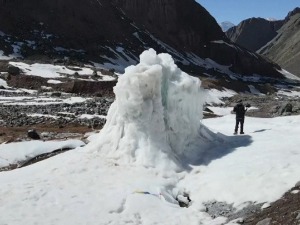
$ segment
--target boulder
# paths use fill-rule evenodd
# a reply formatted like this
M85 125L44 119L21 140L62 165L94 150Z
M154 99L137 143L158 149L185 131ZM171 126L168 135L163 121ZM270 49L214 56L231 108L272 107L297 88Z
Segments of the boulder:
M15 66L9 65L8 68L8 73L11 75L19 75L21 72L20 68L19 68Z
M260 221L255 225L270 225L271 223L271 218L267 218L265 219Z
M36 131L37 130L31 129L33 130L28 130L27 135L28 137L32 139L37 140L41 139L39 135Z
M286 114L291 114L293 111L293 105L291 103L287 103L281 110L281 115Z

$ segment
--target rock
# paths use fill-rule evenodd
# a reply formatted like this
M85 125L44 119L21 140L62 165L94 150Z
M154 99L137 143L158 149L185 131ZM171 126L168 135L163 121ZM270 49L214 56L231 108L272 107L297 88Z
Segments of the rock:
M300 181L298 181L295 185L295 187L300 187Z
M21 71L19 68L11 65L9 65L8 68L8 73L11 75L19 75Z
M28 130L27 135L29 137L32 139L37 140L41 139L39 135L36 131L37 130L31 129L33 130Z
M285 114L284 113L288 114L293 112L293 105L291 103L287 103L282 109L281 111L281 115Z
M264 203L262 207L261 208L261 209L265 209L270 207L272 205L269 203Z
M50 95L53 97L61 97L62 93L61 95L61 92L54 92Z
M205 107L203 111L210 113L212 113L214 112L207 107Z
M239 218L232 220L228 223L231 224L231 223L234 224L243 224L244 223L244 219L242 218Z
M191 199L190 199L188 194L187 193L183 193L183 195L178 195L176 198L176 199L178 202L180 207L188 207L190 202L191 202Z
M296 220L300 220L300 213L299 211L297 217L296 215Z
M267 218L265 219L260 221L255 225L270 225L271 223L271 218Z

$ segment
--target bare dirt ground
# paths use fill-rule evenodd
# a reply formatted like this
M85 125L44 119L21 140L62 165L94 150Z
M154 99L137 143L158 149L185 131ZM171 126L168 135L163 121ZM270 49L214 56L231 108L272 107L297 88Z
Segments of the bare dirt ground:
M64 139L71 138L82 139L85 133L95 131L94 129L87 126L85 126L77 124L67 124L63 126L59 126L51 124L42 124L40 125L29 126L15 127L6 127L0 126L0 143L6 142L7 143L19 141L30 140L30 139L27 135L27 131L32 129L36 130L39 135L40 135L42 140Z

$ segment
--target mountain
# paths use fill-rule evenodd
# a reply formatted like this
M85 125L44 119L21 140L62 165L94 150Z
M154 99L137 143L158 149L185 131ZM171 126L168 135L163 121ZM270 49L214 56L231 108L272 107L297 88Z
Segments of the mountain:
M236 46L227 38L215 20L203 7L193 0L155 0L151 1L143 0L92 0L88 1L80 0L57 0L53 1L41 0L12 0L10 1L0 1L0 49L6 55L15 55L30 59L39 60L43 58L54 59L59 57L63 59L67 57L74 58L87 62L97 62L105 66L120 70L129 65L137 63L139 54L144 50L151 47L160 52L166 52L171 54L182 69L192 74L203 74L210 70L214 73L229 74L224 70L218 71L221 66L227 66L232 72L244 75L258 74L271 77L283 77L277 70L281 67L264 59L258 55Z
M232 22L226 21L225 22L221 22L220 25L221 28L223 32L225 32L230 29L230 28L235 26Z
M273 38L277 35L277 30L283 25L283 21L271 21L266 19L260 18L251 18L246 20L245 20L236 26L229 29L226 33L227 37L232 41L252 51L256 51L262 47L266 44Z
M258 52L263 55L282 66L283 68L296 75L300 76L300 8L296 8L295 10L291 11L285 19L284 25L277 31L277 35L264 46Z
M282 67L295 75L300 76L300 39L300 8L297 7L288 14L284 20L268 20L260 18L253 18L242 21L239 25L228 30L226 34L231 41L252 51L256 51L260 54L277 63Z

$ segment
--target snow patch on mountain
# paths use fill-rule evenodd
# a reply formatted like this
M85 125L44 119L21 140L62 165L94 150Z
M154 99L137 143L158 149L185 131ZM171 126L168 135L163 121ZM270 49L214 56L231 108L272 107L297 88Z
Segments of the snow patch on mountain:
M236 25L229 21L225 21L220 23L220 27L221 27L223 32L225 32L230 29L230 28L235 26Z

